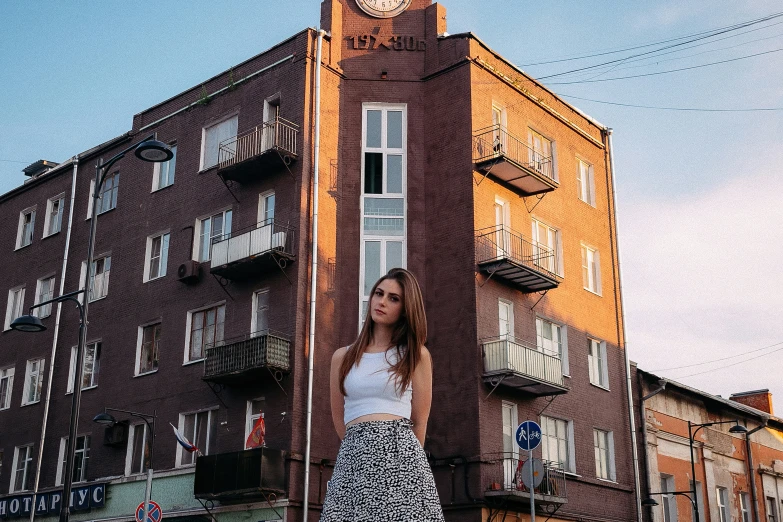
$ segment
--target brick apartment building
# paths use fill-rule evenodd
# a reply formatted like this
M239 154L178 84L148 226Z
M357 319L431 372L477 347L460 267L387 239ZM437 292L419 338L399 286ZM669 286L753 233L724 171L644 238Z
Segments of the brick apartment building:
M636 519L633 460L608 130L554 95L470 33L448 35L445 8L428 0L402 0L379 5L369 0L324 0L321 24L326 36L311 28L195 87L134 116L131 131L59 164L31 164L28 183L0 197L3 270L0 287L9 293L0 345L0 503L7 516L26 516L22 499L32 491L39 453L42 459L38 491L52 499L61 486L79 316L72 305L42 311L48 331L33 335L7 329L33 303L80 288L88 276L93 280L75 474L76 484L105 501L75 505L74 520L130 520L143 495L150 435L139 418L117 413L120 424L108 430L90 421L106 407L155 415L153 496L170 520L302 520L304 509L308 396L308 356L314 356L308 502L309 520L317 520L339 444L329 413L328 376L331 353L355 339L373 281L392 267L404 266L418 275L427 304L430 350L434 360L434 399L426 444L447 521L529 519L529 489L519 477L526 456L515 449L513 432L519 422L532 418L543 426L543 442L533 455L543 463L535 490L538 514L555 520L616 521ZM93 267L86 268L91 186L96 164L151 134L176 148L175 160L156 166L128 156L116 164L101 191ZM314 345L309 342L314 196L318 204ZM266 422L266 448L243 451L249 429L262 412ZM178 446L169 424L177 427L208 456L198 460ZM51 407L41 455L41 424L51 375ZM312 174L318 162L318 192ZM57 516L42 509L36 518Z
M643 496L654 499L658 505L643 508L644 519L654 522L696 521L692 490L695 469L695 501L699 511L698 520L702 522L778 522L783 511L783 420L773 414L771 394L766 390L733 394L728 400L673 381L662 379L651 373L634 369L636 375L635 392L638 416L644 416L643 435L639 440L644 453L642 478ZM733 433L729 431L736 422L745 428L746 433ZM691 465L690 442L692 435L694 458ZM657 494L676 491L686 495Z

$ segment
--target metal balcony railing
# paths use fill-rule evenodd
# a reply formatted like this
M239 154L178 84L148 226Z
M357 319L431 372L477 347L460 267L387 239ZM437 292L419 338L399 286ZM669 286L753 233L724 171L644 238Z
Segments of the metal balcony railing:
M283 372L290 372L290 340L283 334L271 331L264 331L223 341L218 345L207 345L205 351L204 380L210 380L235 375L240 375L254 370L266 368Z
M519 138L508 132L506 128L500 125L495 125L476 131L473 137L473 163L480 163L499 158L505 158L510 160L522 167L538 174L556 183L553 171L553 162L551 156L545 155L543 151L535 149Z
M522 456L517 452L508 452L482 455L482 460L489 463L489 469L485 475L487 482L485 489L488 495L519 494L529 499L530 489L523 483L529 479L523 476L523 467L527 460L527 456ZM567 488L566 475L561 463L555 463L547 461L540 461L542 465L534 477L539 484L532 489L537 500L549 503L565 503L567 498Z
M244 260L248 260L264 254L273 254L284 255L288 257L294 257L295 237L295 229L274 220L266 220L249 227L217 237L212 240L212 249L211 266L214 268Z
M508 338L496 338L481 341L484 359L484 374L496 374L511 373L530 378L537 382L551 385L566 390L563 375L561 358L556 354L551 354L526 345L516 339Z
M249 131L232 138L225 140L219 144L218 157L218 170L228 168L261 155L268 151L278 151L287 157L296 156L297 146L298 125L282 118L278 118L255 127Z
M557 273L559 262L556 250L540 243L528 239L517 232L503 225L496 225L475 231L476 243L476 258L477 264L508 260L536 271L541 272L553 279L559 280Z

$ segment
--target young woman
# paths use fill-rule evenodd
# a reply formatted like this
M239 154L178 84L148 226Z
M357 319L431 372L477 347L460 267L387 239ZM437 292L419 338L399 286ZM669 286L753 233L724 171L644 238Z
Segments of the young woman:
M332 357L330 380L331 408L335 428L342 441L333 475L328 485L320 522L411 522L440 522L444 520L432 473L423 449L432 396L432 364L429 352L424 345L426 338L426 319L420 287L414 276L405 269L393 269L373 286L364 324L358 338L351 346L338 349Z

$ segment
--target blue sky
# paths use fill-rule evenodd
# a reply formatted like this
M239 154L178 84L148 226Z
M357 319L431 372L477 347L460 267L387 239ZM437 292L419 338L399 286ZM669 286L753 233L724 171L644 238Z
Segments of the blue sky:
M650 110L569 99L577 107L614 129L621 243L630 356L649 371L728 357L783 341L783 298L773 290L783 288L780 261L783 257L783 179L781 175L783 111L718 113ZM4 98L0 104L0 194L23 183L22 167L41 158L58 162L127 131L135 114L257 54L306 27L319 25L319 0L188 2L166 0L136 5L115 1L76 1L0 2L0 81ZM617 0L526 2L519 0L446 0L449 33L470 31L535 78L598 63L598 59L531 65L540 62L630 47L684 36L770 15L780 10L779 0L710 0L629 2ZM649 60L617 62L614 69L543 79L555 93L618 103L686 108L783 108L783 50L782 17L703 42L708 44ZM764 356L774 348L748 354L762 358L702 375L689 375L743 360L741 356L710 365L662 372L706 391L723 394L768 387L783 401L783 387L775 370L781 367L783 351ZM686 71L625 80L569 84L561 82L650 73L763 53L769 54ZM608 55L602 59L628 58L627 53Z

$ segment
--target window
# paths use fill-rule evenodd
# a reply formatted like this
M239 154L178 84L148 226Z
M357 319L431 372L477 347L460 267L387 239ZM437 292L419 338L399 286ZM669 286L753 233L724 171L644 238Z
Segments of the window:
M360 275L360 322L364 320L372 287L381 275L396 267L406 267L406 145L407 132L406 109L405 105L365 104L363 112L362 137L362 190L361 207L362 217Z
M767 522L777 522L778 518L777 517L776 505L774 497L766 497ZM723 520L720 521L723 522Z
M507 339L513 342L514 338L514 316L513 303L503 299L498 299L499 319L499 336L501 340Z
M165 276L167 272L167 262L170 237L170 233L163 233L158 235L147 237L145 258L146 260L143 280L145 282Z
M87 480L87 465L89 457L90 435L84 435L82 436L77 436L74 456L72 477L73 483L83 482ZM66 466L66 460L69 437L61 438L58 464L57 479L56 485L59 486L64 483Z
M606 343L593 339L588 338L588 361L590 382L595 385L609 389L608 378L608 368L606 350Z
M728 492L726 488L720 487L716 487L716 493L719 515L719 522L731 522L731 518L729 516L729 505Z
M0 369L0 410L8 409L10 407L12 394L13 384L15 369L11 366L6 368Z
M20 214L17 234L16 249L30 245L32 243L35 225L36 207L23 210Z
M594 429L594 446L596 470L596 475L598 478L615 481L614 451L613 432Z
M94 260L90 272L90 281L91 285L90 294L90 302L107 297L111 267L111 256L105 256Z
M496 236L495 240L497 253L498 257L505 257L511 255L510 251L511 249L510 206L508 202L496 196L494 205L494 209L496 226Z
M227 119L203 129L202 138L201 163L200 170L205 170L215 166L218 162L219 152L219 146L222 141L237 137L238 121L238 116L235 115Z
M44 238L60 232L62 226L62 222L64 202L64 195L59 195L48 200L45 218L44 229Z
M583 284L584 288L589 291L601 295L601 290L600 257L598 250L591 248L582 243L581 248Z
M551 141L532 129L528 129L529 160L530 166L536 171L543 175L557 181L557 177L553 167L553 145Z
M663 522L677 522L677 507L676 496L672 494L664 494L662 497ZM675 486L674 477L670 475L661 474L660 479L660 492L672 492L676 491Z
M173 155L172 159L166 162L154 164L153 177L153 185L152 190L155 191L169 186L174 183L175 169L176 165L177 147L176 145L170 145L170 149Z
M34 359L27 361L25 379L22 402L22 406L35 403L40 400L45 368L45 359Z
M41 278L37 281L35 303L36 304L42 303L51 300L54 296L55 276ZM50 303L34 310L35 315L41 318L49 317L51 315L52 303Z
M534 264L552 273L562 275L563 271L560 262L561 257L560 252L560 231L533 218L532 223L533 258Z
M208 262L211 258L212 243L229 238L232 226L232 210L229 209L205 218L197 220L197 234L199 239L197 244L194 259L200 262Z
M117 202L120 174L118 171L110 175L107 175L102 186L98 197L97 206L97 214L101 214L110 210L116 208Z
M17 318L24 315L24 306L25 286L20 286L9 290L4 330L10 329L10 324Z
M505 130L507 126L507 116L506 109L497 103L493 102L492 107L493 147L494 152L498 153L507 151L507 140Z
M246 442L255 424L263 414L265 403L265 398L260 398L248 401L247 402L245 438L244 437L246 450L247 448Z
M83 356L82 379L82 390L98 386L98 377L100 368L101 342L95 342L86 345ZM69 376L67 387L67 393L72 393L73 389L74 373L77 367L77 347L72 347Z
M740 492L739 494L741 517L741 522L751 522L750 511L749 497L748 493L744 492Z
M573 422L545 416L541 416L542 442L542 456L543 460L548 461L557 467L569 472L575 472L574 454L575 450L573 442Z
M188 313L188 342L185 355L185 362L190 362L203 359L206 355L205 350L222 342L224 338L225 304L220 305Z
M275 192L267 193L259 195L258 223L258 226L263 226L275 223L274 222L275 208Z
M537 349L547 354L559 357L561 361L563 375L569 375L569 369L567 343L567 328L543 318L537 316L536 323Z
M594 183L593 174L593 166L579 158L577 161L577 182L578 198L594 207L595 205Z
M13 475L10 489L10 493L25 491L29 490L31 485L31 480L33 476L33 468L32 464L33 456L33 445L15 447L12 469Z
M216 425L217 409L187 414L180 414L179 419L179 431L205 455L210 454L216 435ZM181 466L195 464L197 456L195 452L192 453L185 451L178 443L177 448L177 466Z
M135 374L140 375L152 372L157 371L158 367L160 345L161 333L161 323L157 323L150 325L139 327L138 345L137 352L137 362Z
M253 315L251 321L251 336L255 337L256 336L268 334L269 328L269 322L268 318L269 310L269 290L267 289L255 291L253 299Z
M128 475L146 472L150 464L151 435L148 431L146 423L141 423L129 427L126 457L125 475Z
M515 476L519 458L519 447L515 440L515 435L518 424L518 413L517 404L504 401L502 403L502 426L503 448L504 460L503 464L504 468L504 489L510 489L515 482Z

